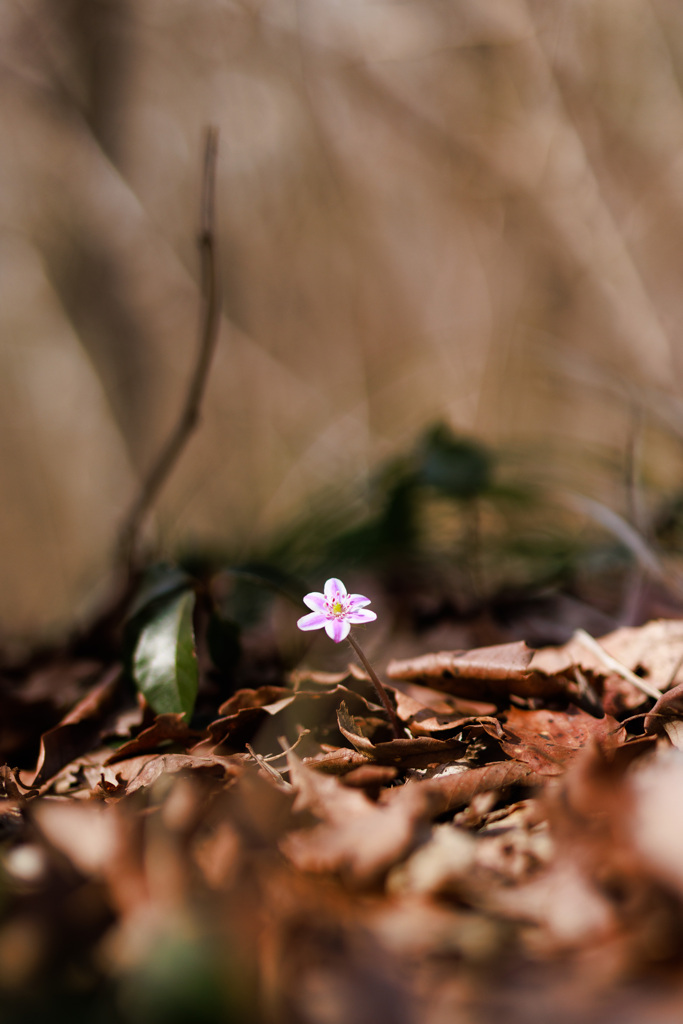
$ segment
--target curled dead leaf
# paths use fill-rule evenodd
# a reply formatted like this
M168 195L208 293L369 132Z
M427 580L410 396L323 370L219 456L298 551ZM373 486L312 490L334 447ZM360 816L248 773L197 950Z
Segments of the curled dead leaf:
M662 734L667 731L667 727L678 720L683 722L683 683L679 683L660 697L644 719L644 726L646 734Z
M438 774L426 780L410 780L405 787L421 787L429 799L432 817L454 811L465 806L478 794L493 791L503 794L512 787L535 790L542 787L545 779L528 766L517 761L502 761L475 768L464 768L459 772ZM391 800L393 791L388 791L385 797Z
M406 768L415 768L457 760L466 751L466 744L458 739L441 740L428 736L393 739L389 741L374 743L362 734L358 723L349 712L343 701L337 712L337 719L340 732L361 753L372 759L376 764L391 764Z
M185 713L170 712L157 715L152 725L142 731L134 738L117 749L104 763L110 765L130 757L156 750L160 745L170 741L185 745L195 744L201 737L201 733L188 727Z
M392 679L427 683L432 687L461 697L499 702L513 694L524 697L553 698L567 693L567 682L561 676L538 671L531 665L536 653L522 641L467 651L444 651L403 661L391 661L387 667L387 676Z
M65 766L92 747L103 733L107 714L114 704L121 679L121 668L116 664L106 672L98 684L53 728L47 731L41 736L39 756L32 782L33 787L39 788L52 778Z

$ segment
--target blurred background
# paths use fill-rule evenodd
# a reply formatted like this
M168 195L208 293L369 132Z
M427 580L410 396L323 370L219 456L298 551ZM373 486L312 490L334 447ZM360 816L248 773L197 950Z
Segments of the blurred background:
M197 345L199 267L196 247L203 133L209 123L220 131L217 191L224 315L201 423L155 508L154 534L163 551L211 546L249 555L325 496L344 505L384 461L410 449L422 431L439 422L492 448L515 474L561 491L579 492L627 517L635 451L643 489L675 498L681 482L683 344L683 7L669 0L414 0L7 0L0 6L0 538L0 627L4 636L57 631L82 614L107 574L119 524L183 400Z

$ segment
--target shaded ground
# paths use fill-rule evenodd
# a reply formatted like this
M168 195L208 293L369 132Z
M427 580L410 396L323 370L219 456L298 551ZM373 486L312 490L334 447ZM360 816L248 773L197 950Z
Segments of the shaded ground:
M405 733L394 738L368 678L354 665L332 673L306 668L294 622L304 608L284 599L266 602L237 636L231 662L225 629L219 645L206 597L226 585L220 574L194 587L198 698L190 724L180 712L155 712L133 685L140 646L116 615L63 648L5 666L2 675L2 744L0 976L4 1020L137 1021L391 1022L675 1021L683 1008L683 857L681 679L683 626L676 618L613 632L596 647L581 631L566 645L532 650L483 611L466 621L440 622L437 630L498 634L501 643L467 652L438 651L406 625L383 640L387 649L412 646L420 655L390 662L383 673ZM379 578L368 578L370 595L390 618L390 598ZM329 640L313 658L340 653ZM358 634L367 643L377 622Z

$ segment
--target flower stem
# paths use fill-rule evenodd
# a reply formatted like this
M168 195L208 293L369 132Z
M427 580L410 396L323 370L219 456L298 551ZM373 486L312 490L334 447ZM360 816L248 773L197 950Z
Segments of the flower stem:
M358 657L362 665L368 674L373 684L377 694L389 717L395 738L405 738L405 730L390 700L387 692L365 655L362 649L353 635L351 631L347 638L354 651Z

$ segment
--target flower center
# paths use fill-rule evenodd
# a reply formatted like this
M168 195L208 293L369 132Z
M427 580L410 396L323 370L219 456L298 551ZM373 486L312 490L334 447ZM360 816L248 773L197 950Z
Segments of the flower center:
M331 608L332 612L335 616L339 616L344 614L345 609L343 604L339 599L333 603Z

